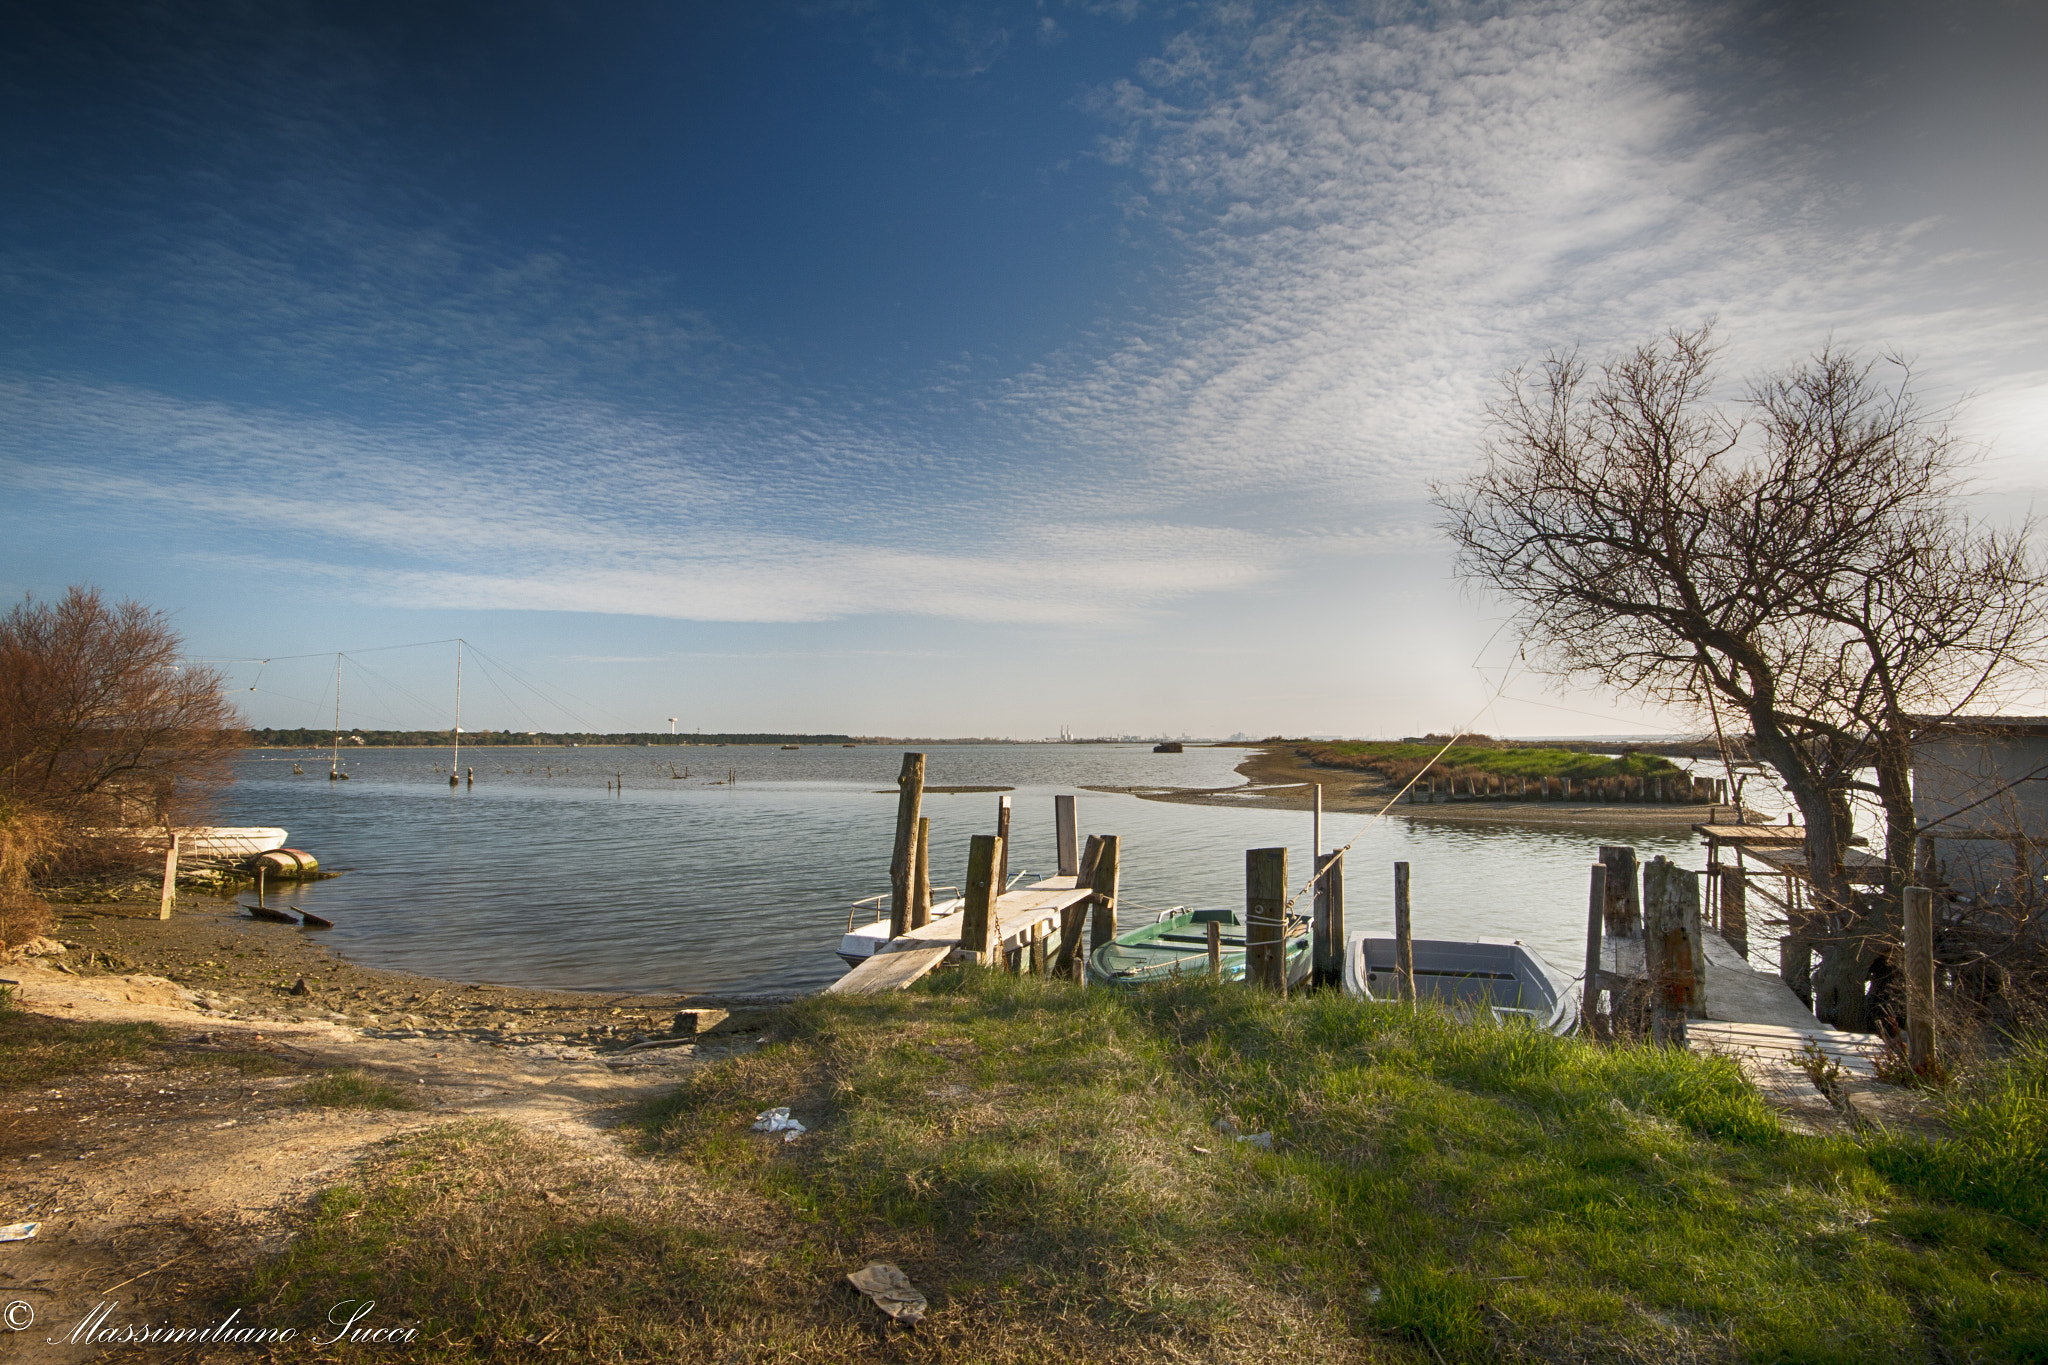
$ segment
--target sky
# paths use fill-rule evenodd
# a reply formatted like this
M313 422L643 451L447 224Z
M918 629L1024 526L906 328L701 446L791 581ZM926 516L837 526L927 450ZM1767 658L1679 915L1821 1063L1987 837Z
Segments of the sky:
M1911 356L1917 385L1983 453L1976 498L1990 516L2033 507L2048 479L2048 7L2022 0L1826 3L864 3L64 3L0 6L0 342L0 592L48 597L81 582L161 608L261 727L331 724L338 650L344 725L443 728L453 722L454 639L468 641L464 728L817 732L917 736L1412 734L1468 726L1505 735L1650 733L1681 724L1617 696L1557 689L1519 663L1506 609L1455 580L1429 489L1473 469L1498 376L1560 347L1599 357L1675 326L1716 324L1725 393L1826 343Z

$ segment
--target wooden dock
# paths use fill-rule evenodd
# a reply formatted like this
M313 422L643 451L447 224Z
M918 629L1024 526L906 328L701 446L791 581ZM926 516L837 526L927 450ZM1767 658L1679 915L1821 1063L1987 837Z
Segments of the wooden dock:
M957 912L887 941L875 954L827 988L828 993L871 994L904 988L958 954L964 912ZM1096 898L1093 887L1077 887L1075 875L1055 876L1000 895L996 902L996 938L1003 951L1028 950L1035 926L1048 925L1043 937L1056 939L1065 910Z

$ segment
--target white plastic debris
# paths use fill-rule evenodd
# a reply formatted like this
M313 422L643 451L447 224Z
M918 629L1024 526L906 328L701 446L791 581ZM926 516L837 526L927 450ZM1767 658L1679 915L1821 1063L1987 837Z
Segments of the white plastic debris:
M26 1241L34 1237L40 1229L40 1222L23 1222L9 1225L0 1226L0 1242Z
M1243 1132L1239 1123L1233 1116L1225 1115L1214 1120L1211 1126L1221 1136L1268 1151L1273 1150L1273 1138L1270 1132L1247 1134Z
M785 1142L793 1141L808 1129L800 1121L792 1117L789 1107L782 1106L761 1112L752 1126L754 1131L770 1133L783 1132Z
M927 1301L900 1269L889 1263L870 1263L859 1271L850 1273L845 1277L859 1291L870 1298L880 1310L893 1320L913 1324L921 1320L928 1307Z

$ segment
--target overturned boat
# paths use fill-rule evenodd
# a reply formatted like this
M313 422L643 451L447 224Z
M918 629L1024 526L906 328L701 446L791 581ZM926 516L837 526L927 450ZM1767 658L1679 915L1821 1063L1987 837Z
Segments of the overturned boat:
M1416 994L1422 999L1439 1001L1454 1010L1488 1010L1498 1019L1520 1018L1558 1035L1570 1032L1576 1025L1579 1010L1570 979L1520 941L1483 938L1471 941L1417 939L1412 942ZM1387 1003L1397 999L1395 937L1390 934L1356 934L1347 941L1344 962L1345 989L1355 997Z
M1220 928L1220 975L1225 980L1243 980L1246 973L1246 940L1242 918L1234 910L1175 910L1163 912L1156 922L1120 934L1087 957L1087 978L1094 984L1128 986L1172 979L1175 975L1198 975L1208 973L1208 926L1213 923ZM1310 924L1308 920L1289 916L1284 943L1285 976L1289 986L1301 984L1311 968Z

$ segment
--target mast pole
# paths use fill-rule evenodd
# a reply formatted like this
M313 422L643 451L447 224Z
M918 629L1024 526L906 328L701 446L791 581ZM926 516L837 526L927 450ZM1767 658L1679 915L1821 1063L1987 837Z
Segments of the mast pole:
M335 693L335 728L331 755L330 780L334 780L338 775L338 744L340 713L341 653L337 651Z
M452 788L459 784L460 763L460 695L461 673L461 640L459 636L456 641L455 700L455 721L453 739L453 759L449 784Z

